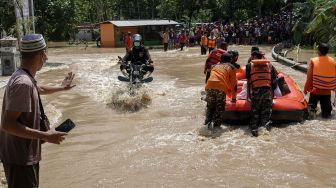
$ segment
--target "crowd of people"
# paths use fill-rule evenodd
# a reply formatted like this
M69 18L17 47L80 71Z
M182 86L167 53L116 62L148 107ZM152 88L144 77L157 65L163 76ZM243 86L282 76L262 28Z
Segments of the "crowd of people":
M214 39L216 47L219 48L221 43L225 42L229 44L245 45L268 44L272 44L291 39L291 29L294 22L294 17L290 13L282 12L281 14L277 14L272 16L262 17L257 16L251 19L245 21L229 23L222 23L218 22L212 23L205 23L197 24L193 27L189 29L179 28L172 28L164 30L162 36L165 50L181 48L182 43L187 46L202 45L202 37L205 35Z

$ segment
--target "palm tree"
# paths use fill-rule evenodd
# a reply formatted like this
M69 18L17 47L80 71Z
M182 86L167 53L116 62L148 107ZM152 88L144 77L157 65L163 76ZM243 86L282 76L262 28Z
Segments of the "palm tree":
M296 23L293 28L294 36L294 42L299 43L308 37L309 39L315 41L310 43L319 42L325 42L329 43L332 47L336 47L336 18L335 20L336 12L336 0L309 0L303 3L295 3L295 12L298 17Z
M319 42L328 42L331 46L336 47L336 34L335 36L336 30L336 1L334 0L318 0L316 1L315 2L315 6L313 15L314 19L310 22L305 32L309 34L312 34L314 39Z

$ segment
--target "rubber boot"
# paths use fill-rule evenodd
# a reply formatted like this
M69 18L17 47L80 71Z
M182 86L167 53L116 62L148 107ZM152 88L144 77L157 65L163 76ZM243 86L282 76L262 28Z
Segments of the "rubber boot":
M268 121L265 125L265 127L267 131L271 131L271 127L272 121Z
M214 129L215 128L217 127L218 129L221 125L221 122L215 121L213 125Z
M251 133L254 137L258 137L258 129L251 129Z
M206 112L204 125L207 125L212 122L212 114L213 114L211 109L207 108Z
M253 126L249 125L249 128L251 133L254 137L258 137L258 127Z

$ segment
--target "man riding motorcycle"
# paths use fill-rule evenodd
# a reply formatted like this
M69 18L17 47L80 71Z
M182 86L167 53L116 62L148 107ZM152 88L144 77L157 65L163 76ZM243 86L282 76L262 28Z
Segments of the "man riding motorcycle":
M140 65L144 65L143 69L147 72L144 76L144 78L148 77L154 70L154 66L147 48L143 45L143 43L142 38L140 34L136 34L134 35L133 36L133 47L126 54L122 59L121 66L120 64L120 69L124 76L130 77L129 76L130 72L130 65L128 62L130 61L131 64Z

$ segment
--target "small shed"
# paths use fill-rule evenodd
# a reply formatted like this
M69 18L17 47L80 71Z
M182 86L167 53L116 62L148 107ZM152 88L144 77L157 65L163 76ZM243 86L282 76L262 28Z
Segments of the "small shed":
M116 20L112 21L107 21L100 23L101 47L120 47L124 46L124 39L127 32L131 32L133 34L137 33L141 34L143 38L146 45L152 45L161 44L161 36L162 32L167 28L174 27L180 23L170 20Z
M76 40L80 40L91 41L96 40L97 37L98 39L99 34L98 36L99 30L98 25L96 25L89 23L85 23L80 25L79 25L75 27L74 32L74 37Z

